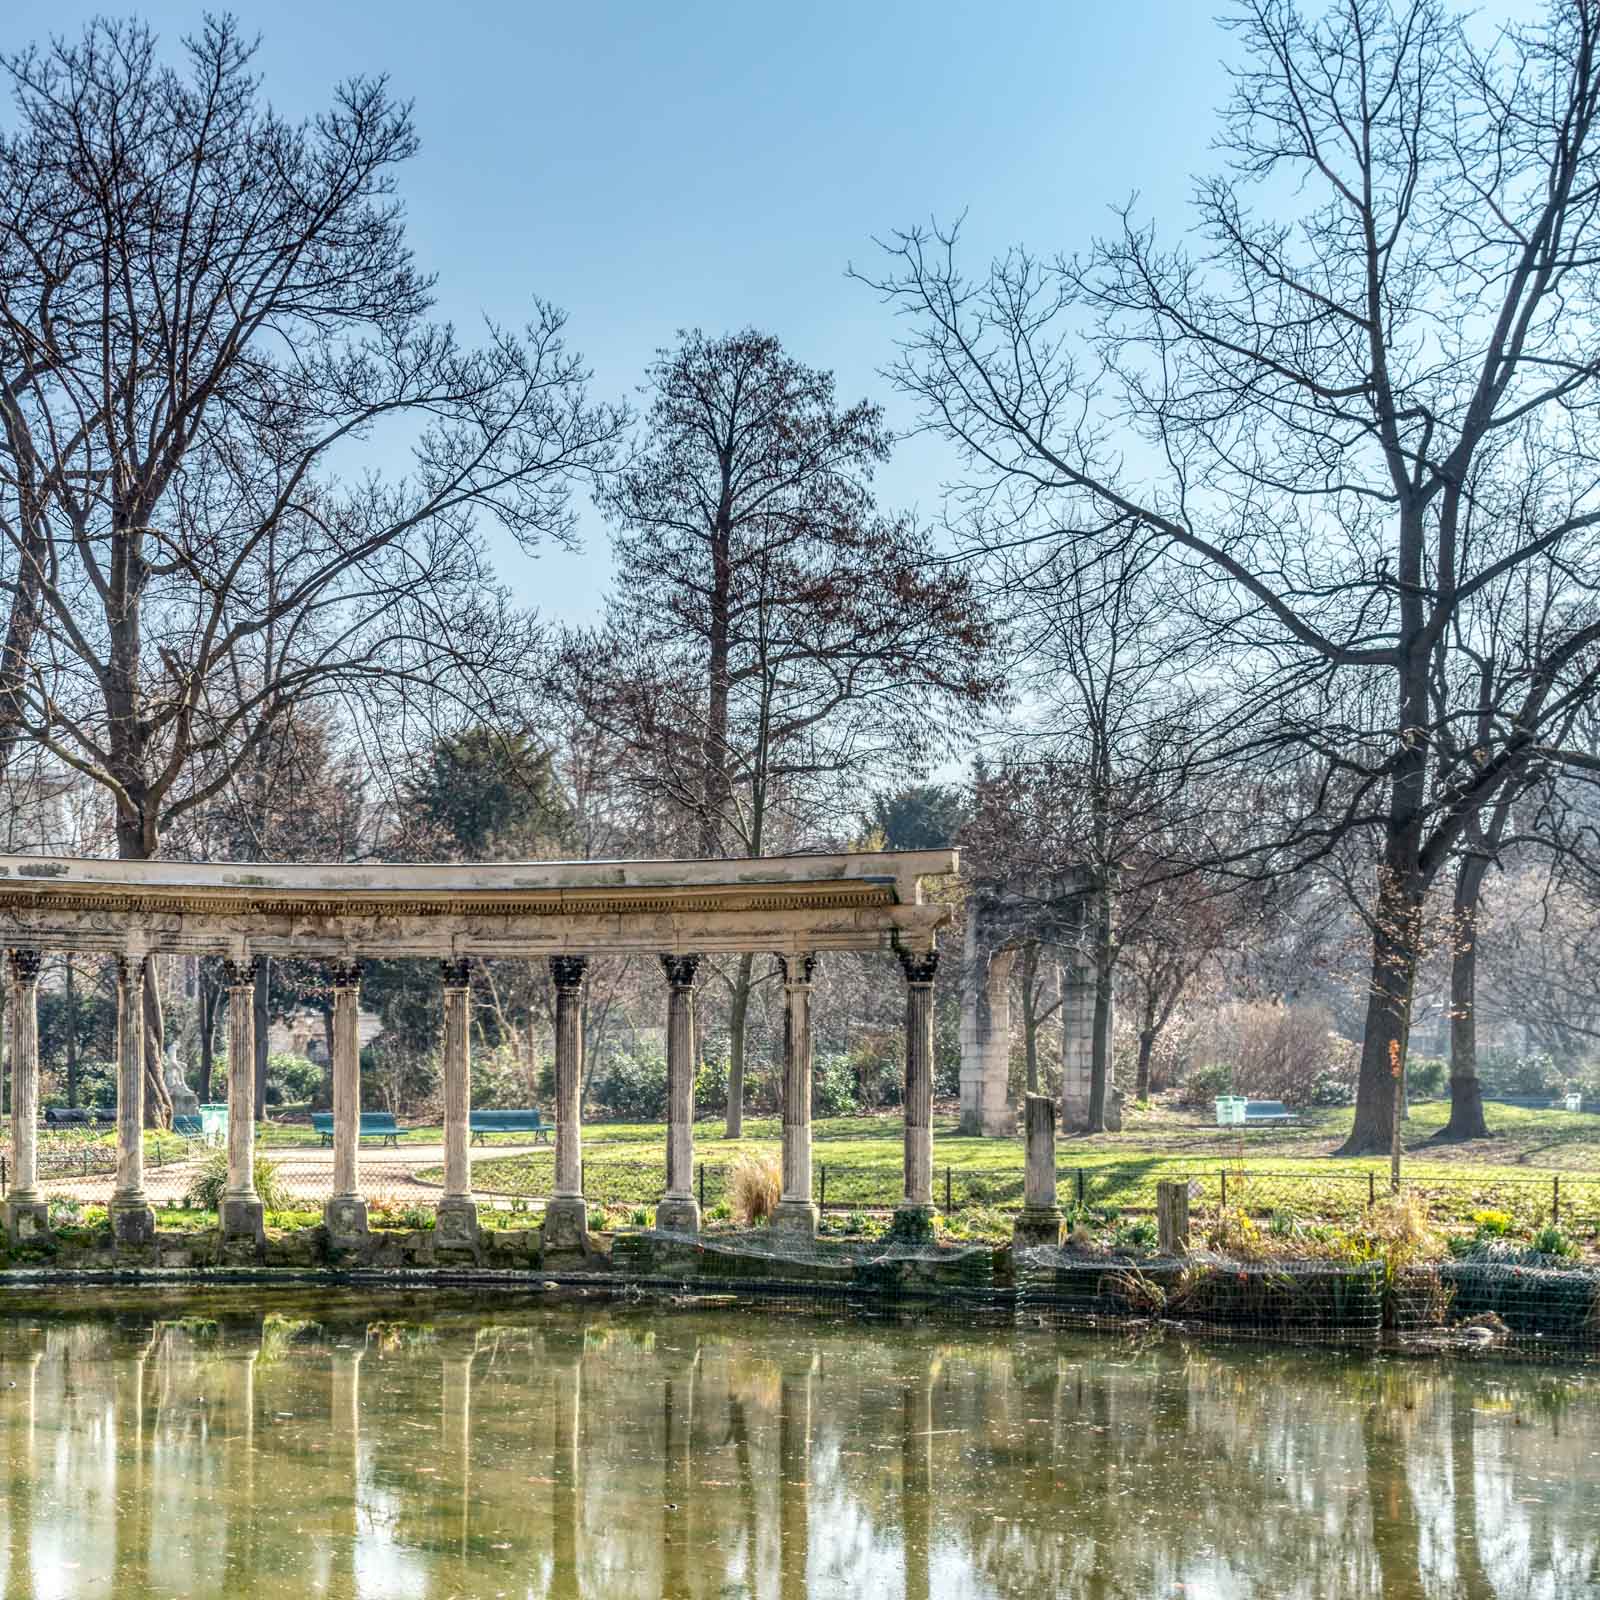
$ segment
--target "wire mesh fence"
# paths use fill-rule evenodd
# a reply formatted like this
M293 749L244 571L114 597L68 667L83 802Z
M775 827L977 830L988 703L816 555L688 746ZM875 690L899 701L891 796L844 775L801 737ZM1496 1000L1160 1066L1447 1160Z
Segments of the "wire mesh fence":
M1058 1203L1070 1213L1137 1216L1154 1213L1157 1182L1177 1178L1189 1182L1192 1212L1200 1226L1225 1213L1240 1214L1288 1233L1301 1222L1353 1226L1390 1193L1388 1173L1375 1167L1348 1169L1247 1167L1163 1159L1062 1167L1058 1172ZM1600 1235L1600 1173L1562 1172L1513 1177L1467 1172L1403 1179L1402 1192L1432 1224L1455 1234L1482 1229L1524 1235L1552 1226L1581 1241ZM443 1151L437 1142L410 1143L403 1136L396 1145L363 1144L358 1185L371 1202L430 1208L443 1188ZM75 1131L40 1133L37 1157L40 1182L47 1194L92 1202L107 1199L116 1179L116 1150L110 1135ZM980 1168L949 1163L935 1165L933 1203L950 1218L969 1216L996 1232L1023 1202L1021 1169ZM595 1205L651 1206L666 1188L664 1153L638 1159L639 1145L629 1142L627 1158L601 1138L589 1144L583 1166L583 1193ZM813 1163L812 1198L824 1213L888 1213L904 1198L899 1165L820 1160ZM555 1193L555 1152L548 1147L499 1151L493 1145L475 1149L474 1191L492 1205L540 1202ZM319 1207L333 1192L332 1151L315 1140L280 1137L261 1141L258 1153L286 1206ZM180 1203L206 1164L221 1159L217 1143L148 1134L145 1155L145 1185L156 1203ZM704 1160L695 1167L695 1188L704 1210L728 1203L732 1163ZM9 1190L13 1165L10 1148L0 1143L0 1197Z

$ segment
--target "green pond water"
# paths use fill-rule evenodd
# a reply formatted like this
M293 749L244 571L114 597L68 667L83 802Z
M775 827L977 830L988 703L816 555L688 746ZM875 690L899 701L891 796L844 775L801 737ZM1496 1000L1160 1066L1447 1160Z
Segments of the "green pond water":
M715 1310L670 1311L428 1296L271 1298L236 1290L206 1298L40 1298L0 1319L0 1597L605 1597L1000 1597L1492 1597L1544 1600L1600 1596L1600 1373L1483 1362L1444 1364L1214 1345Z

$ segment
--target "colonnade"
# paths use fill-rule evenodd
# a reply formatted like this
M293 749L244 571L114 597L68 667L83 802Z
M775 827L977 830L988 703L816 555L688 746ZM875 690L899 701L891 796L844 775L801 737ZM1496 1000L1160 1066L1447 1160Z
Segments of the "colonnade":
M583 1067L582 1004L589 957L580 953L548 957L555 998L555 1175L544 1223L546 1252L582 1251L587 1241L580 1108ZM261 1246L264 1210L255 1186L254 989L259 957L240 951L225 962L229 1039L227 1177L219 1218L224 1241ZM115 1239L128 1248L153 1242L155 1224L144 1179L144 955L117 956L117 1163L110 1211ZM933 989L937 952L896 947L907 984L903 1198L896 1215L897 1234L913 1240L932 1236ZM817 956L804 951L779 957L785 997L781 1199L772 1226L810 1236L816 1231L817 1209L811 1198L811 992ZM324 1207L330 1242L336 1249L356 1246L368 1228L360 1182L359 960L347 958L329 963L333 998L333 1191ZM667 990L667 1100L666 1179L656 1225L676 1231L697 1232L701 1218L694 1190L694 987L700 956L665 952L660 959ZM38 1069L37 990L42 956L37 949L13 948L9 954L14 1171L4 1219L12 1239L25 1240L47 1232L49 1211L37 1184ZM444 959L444 1165L435 1238L443 1246L471 1243L477 1232L469 1125L471 1098L469 962Z

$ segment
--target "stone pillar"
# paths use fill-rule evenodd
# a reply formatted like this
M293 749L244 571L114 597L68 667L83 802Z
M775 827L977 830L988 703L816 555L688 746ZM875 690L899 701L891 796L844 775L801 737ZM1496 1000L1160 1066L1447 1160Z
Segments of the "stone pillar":
M337 1251L358 1250L368 1231L367 1206L359 1191L360 1065L359 1019L361 964L354 959L333 963L333 1046L332 1079L334 1128L333 1193L323 1209L330 1247Z
M10 951L11 1126L13 1163L11 1191L5 1205L5 1227L12 1242L19 1244L48 1237L48 1208L37 1188L37 1129L39 1081L37 994L41 957L39 950L20 948Z
M110 1208L114 1239L120 1247L142 1247L154 1244L155 1220L144 1189L143 1115L144 1111L144 952L132 951L117 958L117 1173Z
M819 1210L812 1200L812 1140L811 1107L813 1055L809 1009L816 956L809 953L778 957L785 997L782 1114L782 1178L780 1200L771 1219L771 1228L815 1238Z
M477 1246L477 1209L471 1197L470 1110L470 1010L469 963L463 958L441 962L444 985L444 1187L437 1211L435 1247L456 1248Z
M906 1387L902 1394L901 1475L904 1590L905 1600L930 1600L933 1532L932 1495L932 1443L934 1435L933 1391L935 1374L931 1364L919 1381Z
M224 961L225 982L229 992L228 1117L227 1177L219 1218L224 1247L239 1241L259 1251L264 1245L263 1207L254 1183L255 1130L255 984L261 958L242 958Z
M476 1351L476 1334L462 1330L448 1330L439 1335L442 1348L442 1377L441 1412L443 1448L441 1452L441 1488L450 1488L453 1480L459 1483L455 1544L459 1557L466 1558L470 1541L472 1402L472 1372Z
M359 1535L361 1491L360 1408L360 1374L366 1345L336 1345L331 1353L330 1412L327 1464L330 1479L329 1506L330 1562L332 1579L327 1592L353 1595L359 1592L355 1579L355 1548Z
M915 951L902 948L897 951L907 980L905 1089L904 1094L904 1198L895 1215L891 1235L895 1242L919 1246L931 1242L933 1234L932 1165L933 1019L933 985L938 963L937 950Z
M550 967L555 993L556 1142L554 1196L546 1205L543 1227L543 1248L546 1254L585 1252L588 1244L586 1203L583 1196L580 1110L583 1048L581 1017L581 999L588 958L581 955L551 956Z
M1008 1098L1011 1034L1010 979L1015 953L1008 950L990 953L979 945L977 915L968 914L962 970L961 1076L961 1133L1002 1138L1014 1134L1015 1117Z
M1025 1096L1025 1188L1023 1208L1014 1226L1014 1246L1018 1248L1060 1244L1063 1218L1057 1203L1055 1140L1056 1130L1056 1108L1050 1096L1029 1094Z
M1095 1038L1096 975L1093 963L1080 954L1063 965L1060 1014L1062 1033L1062 1129L1068 1133L1088 1131ZM1119 1131L1122 1125L1121 1097L1108 1080L1105 1118L1107 1131ZM1106 1019L1106 1056L1109 1064L1112 1017L1109 1006Z
M661 954L660 959L668 986L667 1065L668 1118L665 1192L656 1209L656 1228L696 1234L700 1226L700 1210L694 1191L694 1150L693 1146L695 1018L694 983L700 956Z

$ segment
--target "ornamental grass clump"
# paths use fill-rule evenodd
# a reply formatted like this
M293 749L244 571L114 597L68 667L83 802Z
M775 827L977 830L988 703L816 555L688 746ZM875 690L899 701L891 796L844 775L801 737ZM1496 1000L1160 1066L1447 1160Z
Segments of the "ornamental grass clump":
M733 1166L727 1182L727 1194L735 1219L748 1226L769 1222L776 1209L781 1195L781 1165L775 1155L748 1153L740 1156Z
M190 1205L213 1211L219 1210L228 1180L228 1157L226 1151L218 1150L206 1157L185 1191L185 1198ZM253 1165L255 1189L265 1211L282 1211L290 1209L291 1198L279 1175L279 1165L258 1154Z

